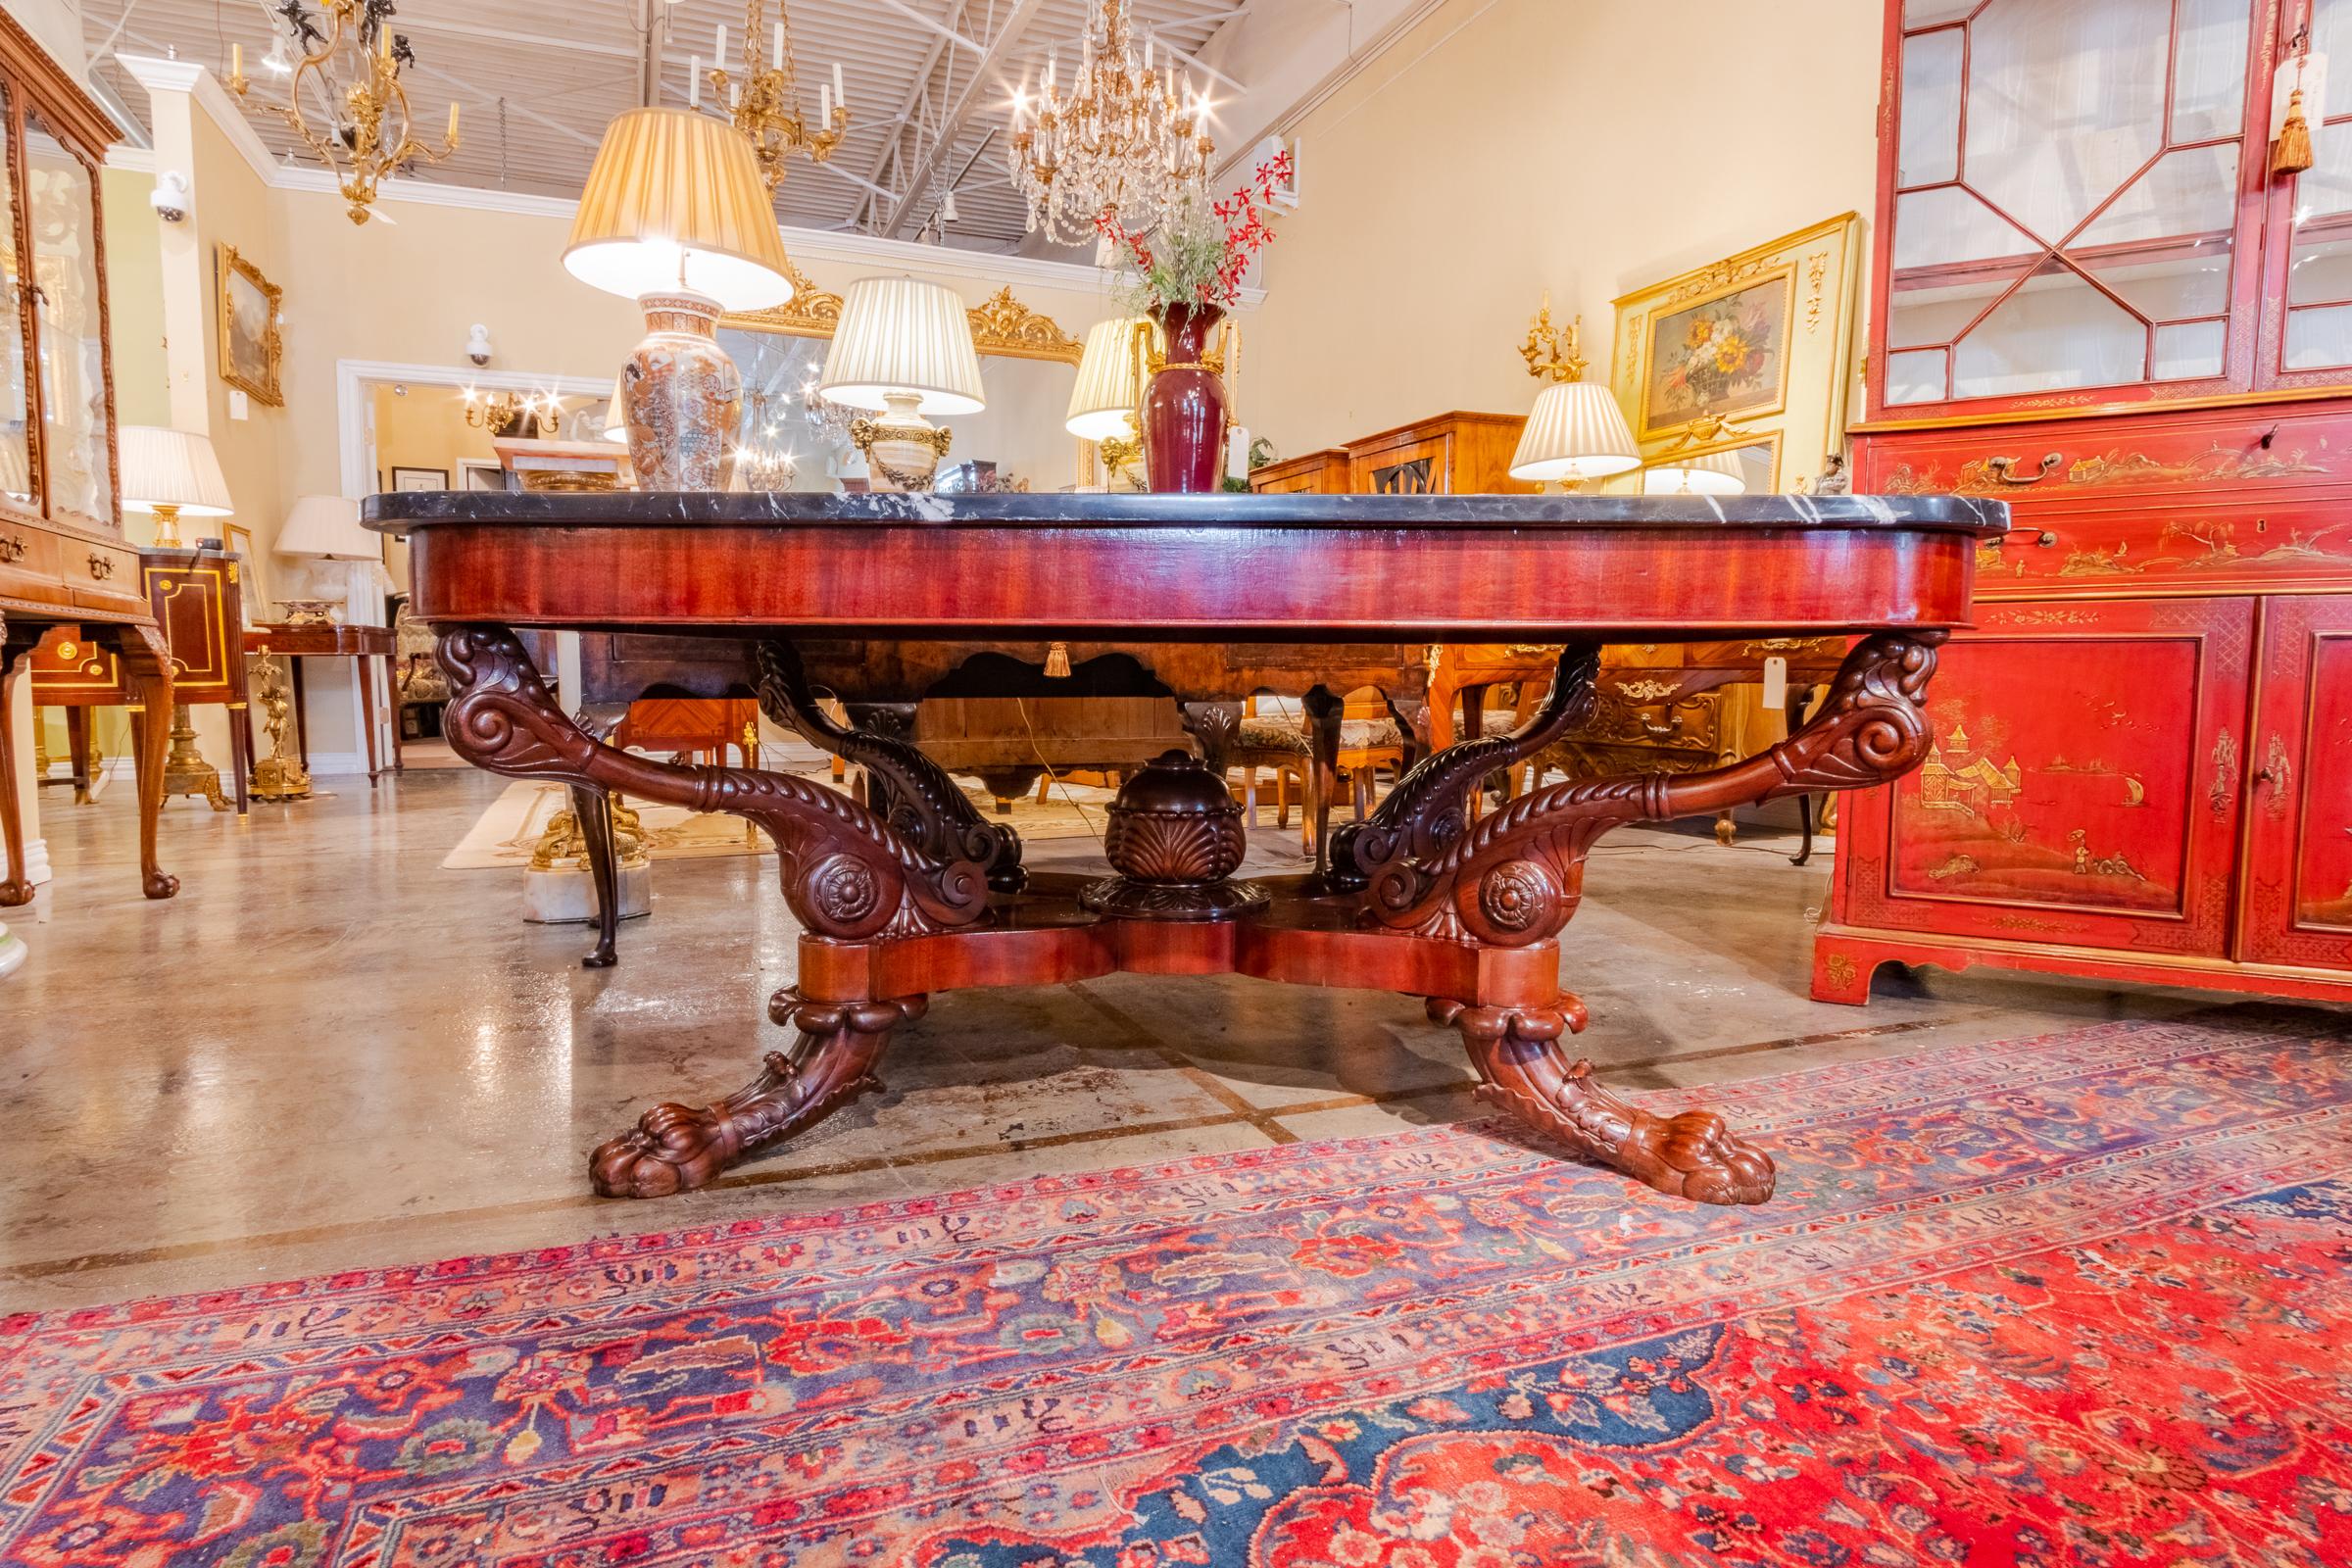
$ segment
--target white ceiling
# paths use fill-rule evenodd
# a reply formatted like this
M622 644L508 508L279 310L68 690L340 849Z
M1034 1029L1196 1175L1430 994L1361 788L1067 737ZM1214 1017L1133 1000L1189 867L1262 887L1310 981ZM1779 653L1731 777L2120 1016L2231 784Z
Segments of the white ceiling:
M955 181L959 219L941 235L947 243L1008 250L1024 239L1025 210L1005 180L1005 107L1014 88L1035 82L1052 48L1074 60L1088 0L802 0L789 15L807 112L813 120L817 85L840 63L853 118L849 132L826 166L796 159L776 200L783 222L911 238L934 216L941 194ZM463 105L463 149L446 163L410 172L419 180L564 197L577 196L608 121L640 102L649 47L658 57L659 102L686 103L689 54L710 56L715 24L727 24L732 66L739 66L745 6L738 0L399 0L393 30L409 36L418 64L403 74L422 139L436 141L453 99ZM283 91L260 67L277 24L266 0L83 0L93 75L138 114L146 98L114 55L172 55L205 63L225 78L231 43L244 44L246 73L255 82L245 113L264 140L281 158L299 146L288 126L261 106ZM1220 27L1250 10L1250 0L1131 0L1136 22L1186 54L1197 54ZM1196 72L1214 98L1233 99L1236 85Z

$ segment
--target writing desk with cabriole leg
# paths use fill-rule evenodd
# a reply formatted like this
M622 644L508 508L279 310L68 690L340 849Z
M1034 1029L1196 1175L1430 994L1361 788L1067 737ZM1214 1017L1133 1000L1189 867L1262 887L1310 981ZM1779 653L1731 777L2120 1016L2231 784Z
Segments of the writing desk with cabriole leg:
M2007 526L2003 505L1949 498L1659 497L504 495L439 492L377 496L366 504L370 525L410 537L416 614L435 625L453 694L443 724L453 750L486 770L751 818L776 841L784 898L803 928L797 977L768 1006L798 1037L753 1083L710 1105L661 1104L590 1155L598 1192L648 1198L698 1186L868 1090L889 1035L943 991L1067 982L1116 972L1213 974L1407 992L1459 1030L1490 1099L1515 1115L1665 1193L1712 1202L1760 1202L1773 1189L1773 1163L1704 1109L1660 1118L1612 1097L1561 1044L1587 1013L1561 983L1558 937L1578 905L1587 851L1609 828L1897 778L1929 750L1924 696L1946 631L1967 621L1977 543ZM1107 878L1028 873L1011 827L981 815L950 777L903 736L827 717L819 688L859 709L913 701L974 650L1043 652L1057 639L1078 659L1115 649L1141 661L1185 707L1209 766L1175 752L1132 775L1113 808ZM1371 670L1411 668L1431 641L1562 644L1549 698L1511 733L1467 740L1420 760L1368 819L1332 834L1314 876L1237 880L1242 828L1216 766L1245 694L1299 683L1314 716ZM1532 756L1590 714L1601 644L1796 634L1858 636L1814 717L1761 756L1704 772L1572 778L1469 821L1468 798L1488 774ZM746 685L771 718L865 769L878 786L872 809L819 781L751 768L661 762L603 745L561 710L516 632L564 628L693 641L706 696Z

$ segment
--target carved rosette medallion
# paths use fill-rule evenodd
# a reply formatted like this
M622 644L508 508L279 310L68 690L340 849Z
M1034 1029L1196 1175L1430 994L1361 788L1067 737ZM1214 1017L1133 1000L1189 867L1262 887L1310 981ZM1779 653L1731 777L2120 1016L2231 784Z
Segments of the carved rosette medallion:
M1191 921L1227 919L1266 905L1264 889L1226 880L1241 864L1247 846L1241 811L1221 776L1185 752L1171 750L1128 778L1110 808L1104 853L1119 875L1091 884L1080 895L1081 906L1096 912L1129 918Z

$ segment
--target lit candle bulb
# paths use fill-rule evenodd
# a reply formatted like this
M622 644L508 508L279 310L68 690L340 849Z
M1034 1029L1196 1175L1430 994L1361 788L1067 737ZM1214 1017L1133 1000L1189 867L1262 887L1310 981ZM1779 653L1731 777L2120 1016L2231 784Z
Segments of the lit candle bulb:
M715 24L713 56L714 64L723 64L726 58L726 28L724 23Z
M778 22L773 26L771 34L771 69L781 70L783 63L784 41L785 34L782 23Z
M832 90L829 84L820 84L820 109L819 120L820 125L829 125L831 122L833 105Z
M232 43L232 64L230 78L232 83L242 83L244 76L242 58L242 45Z
M846 112L846 92L844 84L843 68L837 60L832 67L833 101L836 107Z
M699 56L689 55L689 108L699 110L701 101L703 74Z
M453 99L449 112L446 144L454 147L459 142L460 121L460 104Z

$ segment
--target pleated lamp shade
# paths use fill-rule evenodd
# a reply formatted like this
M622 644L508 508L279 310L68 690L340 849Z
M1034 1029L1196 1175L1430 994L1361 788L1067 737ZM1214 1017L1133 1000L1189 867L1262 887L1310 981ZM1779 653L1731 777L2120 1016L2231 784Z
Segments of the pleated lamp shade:
M939 283L899 276L859 278L846 296L817 389L824 398L854 408L880 412L890 394L920 397L913 412L923 416L975 414L986 406L967 309L956 292Z
M1148 323L1149 318L1114 318L1095 324L1088 332L1075 387L1067 409L1066 429L1083 440L1127 439L1142 395L1135 341L1138 322Z
M377 560L382 554L381 542L360 524L357 502L341 496L312 495L299 498L288 514L273 547L276 554L293 557L350 560Z
M1651 466L1642 473L1643 494L1738 495L1745 492L1746 484L1736 456L1728 451L1700 455Z
M1609 389L1596 383L1573 381L1551 384L1541 393L1525 424L1509 469L1511 478L1528 481L1590 479L1627 471L1641 465L1632 432Z
M650 108L625 112L609 125L587 181L563 260L567 271L598 288L630 299L681 289L714 299L724 311L752 311L782 304L794 294L772 204L746 138L728 122L684 110Z
M171 428L135 425L120 427L118 452L122 504L127 511L152 512L161 507L175 508L183 517L225 516L233 514L233 504L214 448L206 435Z

